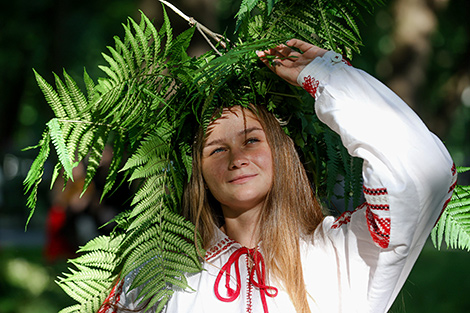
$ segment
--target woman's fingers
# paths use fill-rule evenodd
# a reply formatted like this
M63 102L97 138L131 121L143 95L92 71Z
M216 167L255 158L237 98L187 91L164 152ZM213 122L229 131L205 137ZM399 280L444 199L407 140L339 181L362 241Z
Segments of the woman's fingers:
M286 45L297 48L302 52L304 52L316 46L298 39L292 39L288 41L287 40Z
M304 41L297 39L292 39L286 42L287 45L299 49L306 58L312 59L323 56L327 51L327 50L318 47L314 45Z
M279 76L294 86L298 86L297 77L304 67L317 57L322 55L327 51L309 43L296 39L290 39L286 44L282 44L274 48L256 52L261 61L270 69ZM296 50L297 48L300 52L300 53ZM292 49L291 47L296 48L296 49Z
M271 64L273 63L268 59L267 55L273 55L269 52L271 51L256 51L256 53L259 58L267 67L275 72L274 65L275 67L275 64ZM270 50L272 50L271 48Z

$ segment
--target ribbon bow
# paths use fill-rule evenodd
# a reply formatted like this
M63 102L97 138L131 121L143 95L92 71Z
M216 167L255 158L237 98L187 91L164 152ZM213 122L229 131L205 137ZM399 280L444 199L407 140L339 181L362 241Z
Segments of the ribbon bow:
M278 289L274 287L265 284L265 271L264 260L260 252L255 249L250 249L243 247L237 250L231 255L229 259L219 272L215 282L214 289L215 295L220 301L227 302L232 302L239 296L241 287L240 279L239 262L238 263L240 257L245 254L250 256L254 263L250 270L249 281L253 285L259 289L263 306L264 312L268 313L268 310L266 300L266 295L270 297L276 297L278 293ZM219 292L219 286L221 278L225 274L226 279L225 286L227 290L227 297L221 296ZM236 281L236 290L230 287L231 269L233 263L235 267ZM255 271L258 281L254 280Z

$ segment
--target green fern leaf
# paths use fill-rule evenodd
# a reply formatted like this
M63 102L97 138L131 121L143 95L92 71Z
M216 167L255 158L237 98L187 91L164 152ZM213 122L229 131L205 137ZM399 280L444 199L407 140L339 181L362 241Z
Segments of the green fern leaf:
M110 82L112 82L117 85L121 83L121 80L119 76L110 68L106 66L98 66L103 72L107 74L110 79L111 79ZM105 56L105 54L102 55Z
M77 115L77 108L75 107L75 103L73 102L68 89L59 77L59 76L54 73L54 76L56 85L56 89L58 92L63 107L69 119L74 119Z
M113 156L111 162L109 166L108 172L101 196L101 202L107 194L112 190L117 178L118 172L120 168L123 157L124 151L124 146L123 144L124 140L120 133L115 133L113 139Z
M119 77L120 81L126 80L129 79L130 75L128 71L127 72L127 67L126 62L123 56L116 51L113 47L108 46L107 48L111 53L112 57L109 56L105 54L102 54L103 56L107 61L110 65L111 69L116 72Z
M166 193L165 186L167 183L167 177L166 173L162 173L158 174L155 174L147 178L145 181L136 193L132 201L131 206L140 205L140 207L135 207L131 216L131 218L141 213L141 211L151 208L151 206L161 201L161 197L163 197Z
M62 169L62 165L59 163L57 163L54 167L51 179L50 189L52 190L53 186L54 186L56 181L59 176L60 173Z
M72 298L76 301L79 302L85 302L91 297L95 294L86 293L82 288L77 288L77 284L74 282L64 282L60 281L58 282L57 282L62 289Z
M168 54L171 60L178 62L178 63L185 60L189 59L187 52L190 42L193 36L194 32L196 28L195 27L191 27L183 32L173 41Z
M85 193L93 179L99 166L101 159L107 140L109 132L107 128L100 127L95 134L94 139L95 140L92 146L89 154L86 175L82 193L81 196Z
M85 69L83 74L83 78L85 85L87 93L87 97L88 103L94 103L94 99L96 94L95 91L95 84ZM81 110L81 112L85 112L86 108L85 108Z
M168 153L169 148L168 145L168 140L172 134L170 125L162 124L158 128L153 134L147 136L133 156L128 160L124 166L121 171L125 171L131 168L135 168L144 165L150 161L155 160L155 156L161 156Z
M81 118L87 120L91 120L91 113L84 111L88 104L87 100L85 96L79 88L77 84L68 74L64 69L63 74L67 88L68 94L69 94L74 107L76 108L76 112L81 114Z
M80 304L75 304L77 305L70 306L65 308L58 312L61 313L80 313Z
M138 42L132 33L132 32L129 25L122 24L123 27L125 31L125 40L130 43L131 51L133 55L133 60L138 68L142 67L143 54L140 48L139 49L139 44ZM129 18L128 22L133 22L133 20Z
M110 271L91 268L86 267L79 264L75 264L79 270L77 271L70 269L71 273L73 274L66 277L62 279L63 282L67 282L71 281L73 282L82 281L97 280L110 281L112 277L111 273L109 272Z
M150 309L151 308L156 304L158 303L155 312L161 312L168 301L171 297L173 294L175 292L169 289L163 289L154 296L146 306L146 310Z
M49 129L51 138L62 166L63 167L68 178L70 178L73 182L73 176L72 171L73 167L72 160L71 156L70 156L63 137L60 125L57 119L55 118L48 121L47 125Z
M337 177L339 173L339 165L340 159L337 151L338 143L333 133L329 129L325 129L324 135L328 160L327 161L327 193L332 195L335 184L337 183Z
M129 76L131 76L135 75L135 71L136 71L135 67L134 60L130 51L127 47L121 40L119 37L115 36L114 38L117 52L122 55L126 63L126 67L122 69L128 68L127 69L129 74Z
M145 22L147 31L150 31L151 35L150 40L153 41L153 54L154 52L152 59L154 62L159 59L158 56L160 52L161 41L157 31L155 27L145 14L141 11L141 17Z
M115 268L118 261L115 254L110 252L104 251L93 251L71 260L68 261L75 265L81 264L89 267L111 271Z
M86 245L80 248L77 252L80 253L99 250L117 253L119 250L124 236L123 234L115 236L100 236L88 241Z
M38 84L46 99L46 100L53 111L58 118L65 118L68 116L67 115L62 105L61 100L57 92L34 70L33 69Z
M142 53L141 55L137 55L137 57L141 57L145 62L146 64L150 64L150 56L149 41L145 35L141 26L136 23L133 19L130 19L131 24L135 32L136 36L136 40L138 40L139 51L143 52Z
M31 210L26 223L25 230L34 213L37 201L37 196L38 186L42 179L44 172L44 165L48 157L50 150L50 144L51 138L48 132L44 132L41 140L39 144L40 148L38 155L33 162L29 171L23 183L25 193L30 193L27 200L27 207Z
M431 234L432 241L437 248L440 249L443 240L449 247L463 249L470 251L470 186L461 186L457 185L451 200L442 214Z
M164 21L162 26L159 32L160 37L163 38L164 33L166 36L166 43L164 56L168 56L169 48L171 47L173 39L172 29L170 23L170 21L167 14L164 6L162 7L163 11L163 19Z
M82 161L89 152L94 139L94 135L96 131L96 127L94 124L83 121L77 120L79 121L63 121L62 124L64 129L69 129L68 135L64 134L64 139L65 137L68 144L68 150L71 155L75 155L77 158L77 162Z

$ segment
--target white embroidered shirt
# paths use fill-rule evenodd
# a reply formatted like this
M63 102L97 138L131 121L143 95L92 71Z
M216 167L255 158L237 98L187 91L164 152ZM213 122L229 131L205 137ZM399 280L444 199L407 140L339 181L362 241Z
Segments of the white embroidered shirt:
M343 143L351 155L364 159L363 171L365 203L352 212L346 212L338 218L326 217L312 238L301 241L301 262L311 312L385 312L389 309L407 277L431 230L451 196L456 180L455 167L447 151L439 139L429 131L416 114L396 95L379 81L360 70L351 67L339 54L328 52L323 57L314 59L299 75L298 81L316 100L315 108L319 119L340 135ZM264 282L262 265L257 269L251 278L248 269L249 251L243 250L241 246L219 230L213 245L207 252L203 272L187 277L189 284L195 291L177 291L169 301L164 311L169 313L204 312L266 312L275 313L296 312L287 293L274 281ZM131 309L136 307L136 290L126 293L132 279L132 274L124 280L118 304ZM229 276L220 271L224 266L231 271Z

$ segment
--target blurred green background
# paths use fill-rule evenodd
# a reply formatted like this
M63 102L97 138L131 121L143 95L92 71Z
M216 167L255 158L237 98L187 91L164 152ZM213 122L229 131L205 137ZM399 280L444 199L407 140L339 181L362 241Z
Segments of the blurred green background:
M67 268L66 258L72 256L77 247L104 230L97 230L102 218L121 209L119 202L111 203L109 210L97 214L91 200L87 205L69 207L65 202L72 201L73 196L66 198L50 191L48 178L54 165L46 164L45 179L41 185L37 209L26 233L23 226L29 213L25 207L26 198L23 194L22 182L37 151L20 151L26 147L36 144L52 114L34 80L33 67L49 82L53 82L52 71L60 75L64 67L72 77L79 79L85 66L92 78L101 75L97 65L104 64L100 53L105 51L105 46L113 44L113 36L124 34L121 25L128 16L138 18L140 9L159 24L161 20L161 5L155 0L128 1L122 0L81 1L59 0L1 1L0 8L0 313L28 313L55 312L73 302L54 283L55 277ZM364 22L359 24L364 43L361 54L354 57L353 64L382 80L410 104L432 130L446 143L457 165L470 166L470 51L470 0L389 0L385 6L377 8L372 16L364 14ZM391 312L470 312L470 298L467 294L470 289L470 254L464 251L446 250L439 251L427 244ZM185 12L213 30L223 33L241 1L215 0L181 0L172 2ZM192 54L197 55L209 48L197 32L192 45ZM168 12L176 34L187 28L187 23L173 13ZM470 184L468 176L461 175L460 184ZM59 232L53 230L58 224L67 226Z

